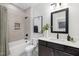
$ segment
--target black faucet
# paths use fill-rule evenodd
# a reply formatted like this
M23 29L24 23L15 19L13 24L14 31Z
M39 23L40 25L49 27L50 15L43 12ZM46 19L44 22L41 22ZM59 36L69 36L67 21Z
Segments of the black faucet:
M59 33L57 33L57 39L59 39Z

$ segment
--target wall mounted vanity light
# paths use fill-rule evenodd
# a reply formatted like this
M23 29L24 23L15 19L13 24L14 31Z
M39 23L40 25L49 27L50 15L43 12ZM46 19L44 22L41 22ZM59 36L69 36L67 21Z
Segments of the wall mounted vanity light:
M52 3L51 6L52 10L54 10L62 8L63 4L64 3Z
M51 6L57 6L57 5L61 6L63 4L61 3L52 3Z

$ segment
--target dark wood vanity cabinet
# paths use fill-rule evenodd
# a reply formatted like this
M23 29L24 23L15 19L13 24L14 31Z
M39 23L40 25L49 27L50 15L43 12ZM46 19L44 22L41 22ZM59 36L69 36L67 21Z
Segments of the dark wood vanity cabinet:
M40 45L39 48L39 56L53 56L54 54L53 53L53 49L47 47L42 45Z
M54 50L46 46L46 42L44 41L39 41L39 56L53 56L54 55L53 51Z
M56 43L46 41L40 40L39 41L39 46L38 44L39 50L39 56L79 56L79 48L72 47L64 45L63 45Z

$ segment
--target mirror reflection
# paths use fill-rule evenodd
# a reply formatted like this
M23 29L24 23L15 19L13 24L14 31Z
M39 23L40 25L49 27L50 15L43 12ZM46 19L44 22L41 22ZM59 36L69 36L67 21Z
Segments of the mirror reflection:
M33 22L33 32L36 33L42 33L42 29L43 21L43 16L36 16L38 17L34 17Z
M68 33L68 9L69 8L57 11L51 13L51 32L56 33Z

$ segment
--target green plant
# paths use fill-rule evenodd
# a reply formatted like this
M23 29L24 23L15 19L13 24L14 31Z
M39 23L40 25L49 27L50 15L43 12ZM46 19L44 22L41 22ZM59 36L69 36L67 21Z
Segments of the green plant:
M43 28L42 26L42 32L47 31L49 29L49 25L47 23L46 26L45 24Z

